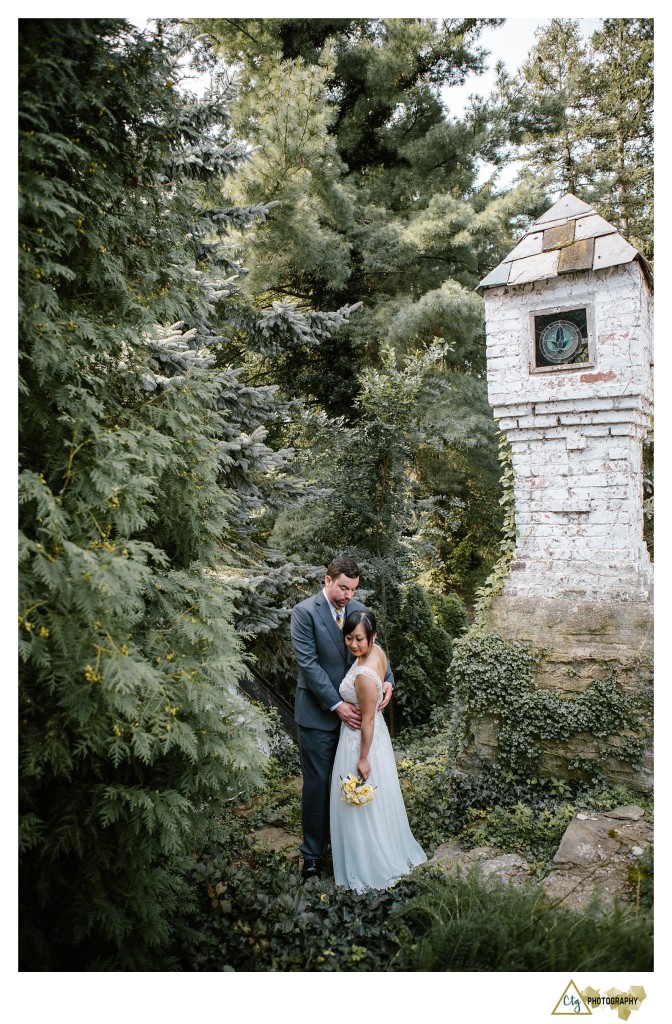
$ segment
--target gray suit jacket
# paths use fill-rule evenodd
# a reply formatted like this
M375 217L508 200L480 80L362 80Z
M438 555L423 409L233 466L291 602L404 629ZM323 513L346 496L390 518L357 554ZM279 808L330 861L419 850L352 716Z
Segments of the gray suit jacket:
M298 674L295 701L295 719L298 724L307 728L332 730L340 726L340 719L330 709L341 700L339 686L353 660L345 645L342 633L336 624L324 592L320 592L293 607L291 617L291 639L298 666ZM356 600L351 600L345 608L346 616L352 611L366 610L366 606ZM393 675L388 665L385 681L394 682Z

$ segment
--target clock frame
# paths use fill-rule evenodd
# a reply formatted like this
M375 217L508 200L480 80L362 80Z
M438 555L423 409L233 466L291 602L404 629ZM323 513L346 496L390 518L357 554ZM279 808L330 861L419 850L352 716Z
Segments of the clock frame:
M590 304L576 304L550 307L529 312L530 356L530 373L566 372L585 369L595 365L593 310Z

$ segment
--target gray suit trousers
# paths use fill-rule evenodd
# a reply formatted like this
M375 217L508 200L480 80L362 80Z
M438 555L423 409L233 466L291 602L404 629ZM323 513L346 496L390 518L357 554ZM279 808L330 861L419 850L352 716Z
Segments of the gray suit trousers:
M329 730L314 729L298 726L299 753L303 779L302 798L302 816L303 838L300 851L304 859L315 858L320 859L325 855L329 842L329 809L331 774L340 734L340 728Z

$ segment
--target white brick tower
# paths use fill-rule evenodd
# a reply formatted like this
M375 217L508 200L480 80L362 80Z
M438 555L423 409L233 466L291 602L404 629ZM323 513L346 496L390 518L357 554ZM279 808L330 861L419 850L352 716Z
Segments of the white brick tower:
M643 536L643 487L642 446L650 422L652 401L652 279L647 262L619 233L582 201L568 194L537 220L516 247L478 286L485 300L489 399L501 429L506 432L513 454L518 541L504 595L546 600L568 599L604 602L646 602L651 600L652 568Z
M559 700L572 702L605 679L615 680L625 693L644 709L651 693L653 661L652 567L643 535L643 444L650 421L652 402L652 277L645 259L609 224L578 198L568 194L537 220L516 247L478 286L485 301L489 400L511 446L515 481L516 547L503 590L488 605L484 630L505 639L525 640L536 652L535 692L554 691ZM598 723L544 745L541 772L573 778L578 764L596 764L612 779L648 792L653 785L652 719L647 711L606 741ZM482 760L497 760L501 710L495 706L490 713L470 716L462 760L476 771ZM641 759L629 758L627 745L635 735L643 743Z

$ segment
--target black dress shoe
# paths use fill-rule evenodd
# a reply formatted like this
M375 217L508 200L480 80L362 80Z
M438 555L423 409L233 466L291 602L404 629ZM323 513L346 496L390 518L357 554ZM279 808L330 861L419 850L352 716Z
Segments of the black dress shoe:
M315 878L319 878L321 875L321 868L319 859L312 858L304 860L304 861L301 873L304 879Z

